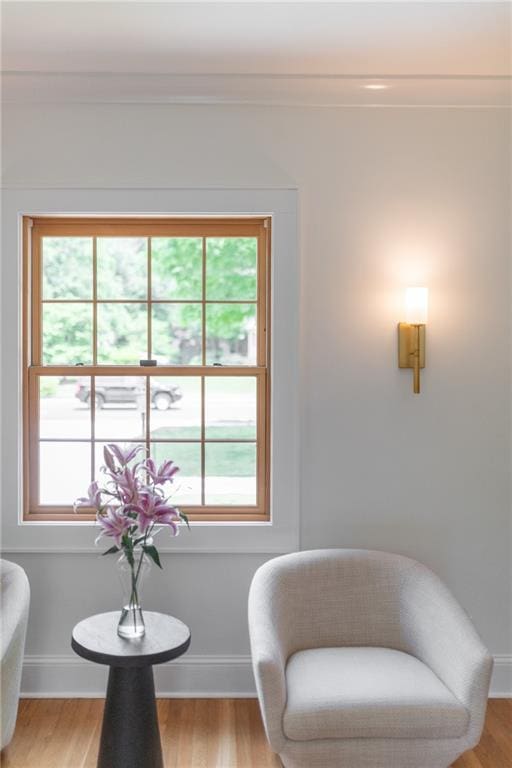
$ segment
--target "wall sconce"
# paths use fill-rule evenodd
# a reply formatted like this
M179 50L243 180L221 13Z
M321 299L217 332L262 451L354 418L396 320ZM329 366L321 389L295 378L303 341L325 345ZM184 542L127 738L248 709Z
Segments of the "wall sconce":
M406 309L406 321L398 323L398 334L399 368L413 368L413 390L416 394L420 393L420 369L425 367L425 328L427 320L428 304L428 289L424 287L411 287L406 289L405 301Z

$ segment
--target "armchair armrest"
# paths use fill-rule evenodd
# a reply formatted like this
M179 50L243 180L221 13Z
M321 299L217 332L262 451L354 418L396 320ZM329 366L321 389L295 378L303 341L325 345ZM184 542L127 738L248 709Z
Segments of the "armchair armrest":
M286 741L282 727L283 715L287 697L285 672L286 652L282 630L282 618L277 611L270 582L272 579L268 569L263 566L256 574L250 589L248 611L250 640L253 670L260 704L262 717L268 741L275 752L280 752Z
M407 649L432 669L469 712L470 716L467 738L473 744L478 743L483 727L493 663L492 658L480 639L468 616L444 584L431 571L417 563L406 575L401 594L401 622Z
M20 566L5 560L0 560L0 578L2 621L2 631L0 639L1 679L1 686L0 709L2 714L0 733L0 749L4 748L10 742L15 728L22 671L24 649L30 598L30 588L26 574Z

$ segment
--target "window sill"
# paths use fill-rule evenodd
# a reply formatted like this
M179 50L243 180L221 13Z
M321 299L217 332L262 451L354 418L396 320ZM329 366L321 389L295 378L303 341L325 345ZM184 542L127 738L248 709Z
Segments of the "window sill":
M170 553L174 555L203 553L220 554L235 554L250 553L254 554L283 553L297 550L299 545L296 525L287 529L270 522L215 522L192 522L190 531L184 529L177 538L165 537L165 530L159 536L159 552L165 554ZM92 554L101 555L104 547L93 545L98 529L94 521L78 521L71 524L57 521L25 521L18 524L17 545L4 547L1 554L35 554L39 553L56 554Z

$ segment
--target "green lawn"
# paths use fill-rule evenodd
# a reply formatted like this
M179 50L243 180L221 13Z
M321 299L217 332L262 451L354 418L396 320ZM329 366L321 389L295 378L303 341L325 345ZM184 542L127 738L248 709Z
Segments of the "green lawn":
M255 443L210 443L206 442L206 474L211 476L232 477L250 477L255 475L256 463L256 452ZM152 443L151 452L152 457L158 464L166 459L171 459L180 466L182 474L186 476L200 476L201 472L200 455L200 442L195 443ZM173 438L182 437L191 437L188 433L177 435L175 430L163 428L152 433L153 439L160 437ZM248 428L250 433L246 437L254 437L254 432ZM245 434L239 433L238 437L243 439ZM223 428L218 428L222 432ZM239 428L241 432L243 428Z
M255 426L234 424L230 426L206 427L206 439L227 439L256 440ZM175 440L186 439L200 439L200 428L196 426L178 426L174 427L160 427L152 430L151 435L153 440L166 439L171 439Z

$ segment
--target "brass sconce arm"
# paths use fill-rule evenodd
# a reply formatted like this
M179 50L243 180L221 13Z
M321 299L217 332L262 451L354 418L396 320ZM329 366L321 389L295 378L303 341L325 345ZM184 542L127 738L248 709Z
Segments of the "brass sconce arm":
M425 344L426 328L425 324L420 324L398 323L398 344L399 368L413 368L413 390L415 394L420 394L420 369L425 367Z

